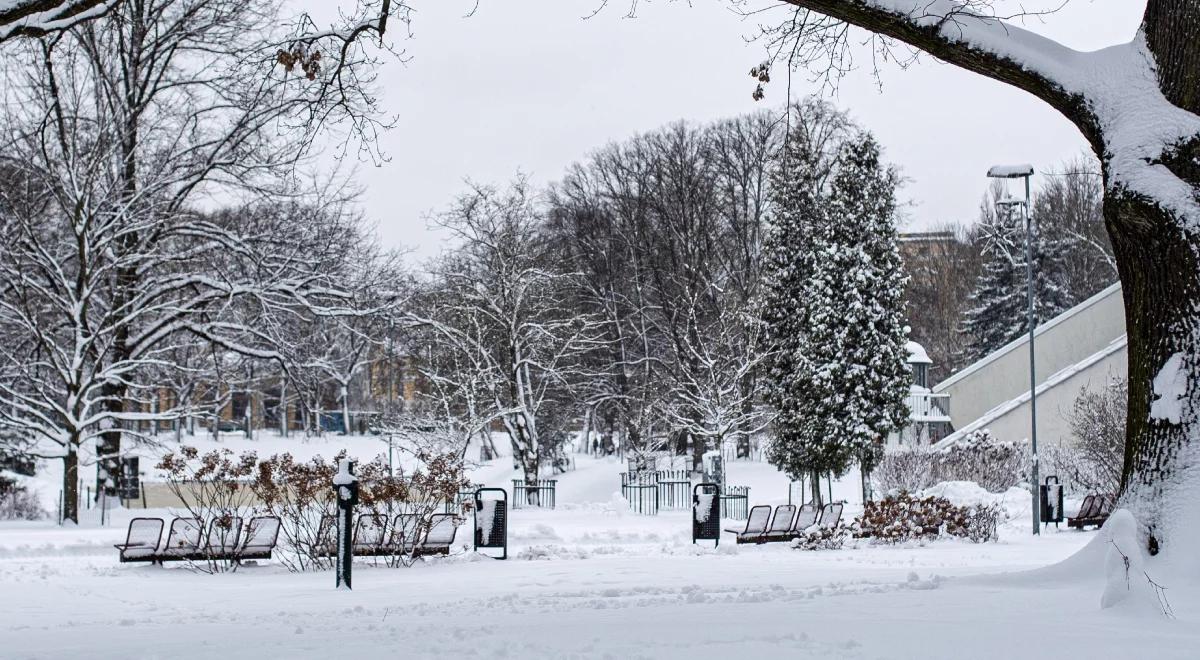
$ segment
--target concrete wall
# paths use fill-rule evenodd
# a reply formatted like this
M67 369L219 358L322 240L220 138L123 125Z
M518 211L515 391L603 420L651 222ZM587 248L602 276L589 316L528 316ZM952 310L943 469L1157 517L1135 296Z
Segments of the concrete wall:
M1119 284L1114 284L1086 301L1038 327L1035 344L1037 371L1039 386L1052 376L1105 350L1112 342L1125 335L1124 308ZM950 416L955 429L962 429L995 408L1028 392L1029 378L1028 337L1024 336L934 386L934 393L950 395ZM1079 387L1069 388L1077 395Z
M1076 399L1084 388L1093 391L1101 390L1114 380L1123 380L1127 375L1127 354L1125 340L1121 338L1079 364L1052 375L1038 387L1037 397L1038 433L1039 447L1045 447L1063 442L1070 437L1069 417ZM956 432L943 442L948 442L977 429L989 429L994 437L1003 441L1016 441L1029 439L1031 429L1028 391L998 406L967 425L956 427Z

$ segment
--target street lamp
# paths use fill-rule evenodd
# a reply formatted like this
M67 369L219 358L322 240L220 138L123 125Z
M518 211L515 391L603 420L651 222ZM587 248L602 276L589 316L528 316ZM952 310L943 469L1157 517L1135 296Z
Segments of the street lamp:
M999 201L997 205L1021 206L1025 226L1025 240L1027 291L1027 322L1029 338L1030 409L1031 415L1032 481L1032 526L1034 535L1040 534L1040 521L1039 464L1037 446L1035 346L1034 296L1032 254L1032 236L1030 212L1030 180L1035 170L1030 164L995 166L989 169L987 176L991 178L1010 179L1024 179L1025 200L1006 199Z

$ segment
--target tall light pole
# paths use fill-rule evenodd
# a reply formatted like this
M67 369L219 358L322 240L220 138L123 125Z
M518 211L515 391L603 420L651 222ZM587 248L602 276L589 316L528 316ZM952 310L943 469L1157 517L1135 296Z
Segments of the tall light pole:
M1039 464L1037 444L1036 389L1035 354L1035 329L1032 236L1030 205L1030 180L1035 170L1030 164L994 166L988 170L988 178L1014 179L1019 178L1024 179L1025 200L1002 200L998 203L1004 205L1017 205L1021 206L1025 228L1025 240L1027 291L1027 315L1029 358L1031 430L1032 468L1032 527L1034 536L1040 534L1040 509Z

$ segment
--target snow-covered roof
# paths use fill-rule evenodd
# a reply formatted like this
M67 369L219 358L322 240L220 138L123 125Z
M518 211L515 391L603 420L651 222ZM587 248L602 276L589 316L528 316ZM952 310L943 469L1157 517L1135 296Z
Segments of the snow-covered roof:
M1034 173L1034 169L1032 165L1028 164L1021 164L1017 165L1002 165L994 166L989 169L987 176L994 178L1013 178L1029 176Z
M907 348L909 355L908 364L932 364L932 361L923 347L918 343L911 341L907 341Z

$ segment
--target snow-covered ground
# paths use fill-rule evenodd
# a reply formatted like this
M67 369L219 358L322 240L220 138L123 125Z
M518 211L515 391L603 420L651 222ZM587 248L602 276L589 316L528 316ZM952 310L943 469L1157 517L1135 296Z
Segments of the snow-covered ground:
M58 527L50 523L0 523L0 658L305 658L309 657L528 658L1017 658L1195 658L1200 647L1200 602L1194 582L1167 584L1177 619L1099 607L1105 576L1071 571L1019 573L1065 560L1098 534L1050 530L1038 539L1028 533L1023 515L1002 527L998 544L941 541L922 547L860 547L810 553L781 545L735 546L728 535L718 548L690 544L688 512L666 512L654 517L631 515L614 501L620 462L580 457L577 471L559 477L558 509L512 511L509 561L497 561L467 552L465 527L453 556L402 569L357 563L354 591L336 591L332 573L293 574L270 562L215 577L179 566L120 565L111 544L122 539L126 519L143 511L116 511L109 526ZM729 466L729 482L750 485L754 503L786 501L788 480L763 463L735 463ZM504 460L475 469L474 480L506 486L512 466ZM859 480L853 475L835 486L835 496L855 499Z

